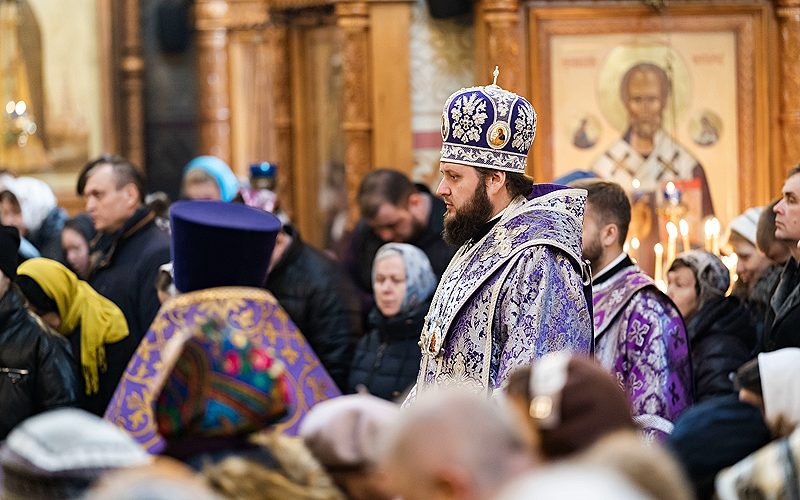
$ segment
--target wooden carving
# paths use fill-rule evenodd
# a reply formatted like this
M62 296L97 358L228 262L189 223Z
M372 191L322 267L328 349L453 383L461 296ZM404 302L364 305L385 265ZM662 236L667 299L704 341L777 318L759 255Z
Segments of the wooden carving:
M483 64L479 66L478 82L490 83L491 74L495 66L499 66L500 74L497 84L508 90L524 94L525 84L525 62L522 53L522 34L521 27L522 11L518 0L483 0L479 10L482 14L482 20L484 24L486 45Z
M800 163L800 143L797 139L800 135L800 61L797 56L800 52L800 0L775 0L779 33L780 75L781 95L779 117L781 128L781 164L784 171Z
M276 23L266 29L267 41L271 54L273 84L272 88L273 120L277 140L275 144L276 160L280 169L277 188L281 206L291 217L295 209L293 191L294 183L292 166L294 153L293 148L294 141L292 124L291 73L290 46L288 28L285 24Z
M367 2L353 2L336 4L337 24L341 30L343 43L343 86L344 120L342 125L345 138L345 170L348 195L349 221L355 221L358 217L356 195L360 181L372 169L371 146L371 122L369 68L367 63L369 55L368 36L369 16Z
M144 164L145 157L144 148L144 112L143 87L144 61L142 55L140 28L139 2L135 0L126 0L124 4L122 44L122 55L119 65L121 76L123 119L120 124L121 146L121 154L141 168Z
M198 93L200 104L199 116L200 124L200 153L216 156L229 163L231 159L230 142L230 120L226 17L229 5L225 0L199 0L195 7L198 54Z

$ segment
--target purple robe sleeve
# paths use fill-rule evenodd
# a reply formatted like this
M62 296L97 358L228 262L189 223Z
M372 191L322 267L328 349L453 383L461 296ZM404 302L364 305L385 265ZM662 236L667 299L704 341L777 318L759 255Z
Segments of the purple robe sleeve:
M624 344L619 347L614 369L622 385L627 391L635 420L644 430L647 437L661 441L672 431L673 425L678 416L692 404L692 387L691 360L689 355L687 337L683 321L673 305L649 289L644 289L634 296L626 311L626 335L619 337Z
M515 369L531 364L535 360L550 352L565 350L587 354L590 350L592 330L591 319L583 292L581 278L566 254L548 246L535 246L522 252L521 256L510 264L514 267L508 272L499 297L494 323L494 330L500 333L500 341L493 353L499 360L494 389L500 387Z

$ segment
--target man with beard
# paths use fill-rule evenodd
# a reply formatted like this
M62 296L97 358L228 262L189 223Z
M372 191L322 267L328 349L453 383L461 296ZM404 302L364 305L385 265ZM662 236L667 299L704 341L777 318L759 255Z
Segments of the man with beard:
M700 178L703 189L703 212L710 215L713 211L704 170L697 159L663 129L663 116L672 88L668 74L659 66L652 63L639 63L630 68L625 74L620 85L620 95L628 115L629 127L621 139L614 143L594 164L592 169L601 177L616 182L627 189L631 187L635 178L641 183L638 189L648 192L658 191L660 183L672 179Z
M446 242L460 247L447 268L436 291L421 334L422 361L416 384L407 401L413 400L418 392L439 385L463 385L487 394L500 387L515 368L526 365L548 352L566 350L589 354L592 343L591 315L588 306L588 270L580 259L580 241L585 191L552 185L536 185L524 174L527 155L535 135L536 115L528 100L493 85L459 90L444 105L440 170L443 177L436 193L445 200L444 235Z
M438 280L442 276L456 249L442 240L443 222L445 207L441 199L431 194L427 187L421 184L415 184L403 173L390 169L377 169L365 176L360 185L357 198L361 216L352 234L343 260L344 266L361 293L362 309L365 315L374 307L372 283L372 264L378 249L386 243L392 242L412 244L424 251Z
M593 275L593 310L596 359L610 372L615 375L626 392L635 420L651 438L662 439L669 435L678 416L692 404L692 373L687 334L683 321L676 307L666 295L657 289L653 280L636 265L623 250L631 217L631 206L623 189L617 184L605 181L585 181L579 185L588 191L583 230L583 258L590 262Z

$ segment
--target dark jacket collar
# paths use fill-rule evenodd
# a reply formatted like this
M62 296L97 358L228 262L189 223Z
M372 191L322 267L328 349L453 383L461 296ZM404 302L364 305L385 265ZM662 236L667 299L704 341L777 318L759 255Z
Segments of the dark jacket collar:
M92 243L92 253L90 257L90 277L98 270L109 266L120 243L140 231L154 221L155 215L149 208L142 206L134 212L134 213L119 230L113 233L99 233Z
M602 274L599 278L593 280L593 285L598 285L607 281L616 275L621 271L626 268L634 264L628 255L624 255L626 256L618 263L606 272Z
M298 259L302 251L304 244L297 230L292 226L287 224L283 226L283 231L293 239L281 257L268 274L267 281L269 281L269 274L280 272L287 267L293 262Z

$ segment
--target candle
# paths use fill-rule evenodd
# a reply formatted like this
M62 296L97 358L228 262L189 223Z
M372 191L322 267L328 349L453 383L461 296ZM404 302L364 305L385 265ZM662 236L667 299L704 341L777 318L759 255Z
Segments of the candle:
M718 256L720 255L720 246L719 242L720 232L721 226L719 221L716 217L712 217L711 222L712 220L711 248L711 252Z
M667 256L666 262L668 266L675 259L676 253L677 240L678 230L676 224L671 221L667 221L666 227L668 235Z
M635 177L632 181L632 187L634 191L638 190L640 187L640 181L636 178Z
M655 267L654 278L657 282L663 279L663 247L661 243L657 243L654 245L655 261Z
M630 249L631 251L630 256L633 261L636 262L638 258L638 251L640 247L640 242L638 238L637 237L633 237L630 241Z
M713 224L711 219L707 219L704 224L704 246L705 250L710 252L712 249L712 242Z
M680 232L682 239L683 251L685 252L691 249L689 238L689 223L684 219L679 220L679 226Z

